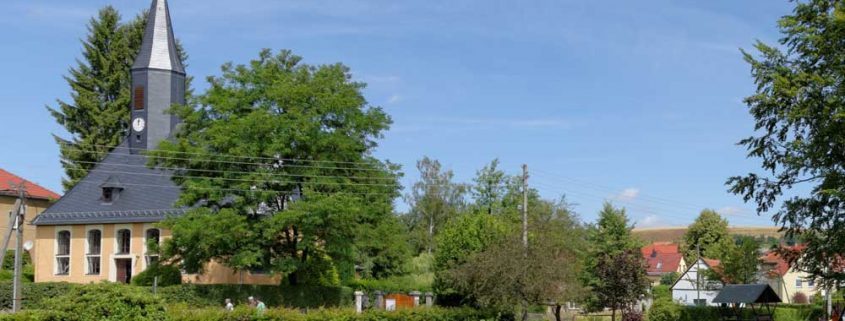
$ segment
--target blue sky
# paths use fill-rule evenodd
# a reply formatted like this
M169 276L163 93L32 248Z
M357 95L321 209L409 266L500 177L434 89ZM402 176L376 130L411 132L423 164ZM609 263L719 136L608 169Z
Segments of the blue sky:
M350 67L356 79L370 84L365 93L372 104L383 106L395 121L376 154L404 166L407 185L416 177L415 161L427 154L455 171L457 181L469 181L478 169L495 157L501 159L503 168L516 175L525 162L531 171L531 184L551 199L565 193L584 220L593 220L604 199L625 207L638 226L688 225L703 207L718 209L735 225L772 225L767 215L757 216L750 205L727 193L724 183L729 176L758 170L735 142L752 133L752 120L740 100L755 90L748 67L743 61L738 48L750 48L756 39L771 43L779 38L775 20L792 10L787 0L709 1L545 1L437 0L419 1L169 0L175 31L190 55L188 73L196 77L195 86L200 93L206 86L204 77L219 74L219 65L230 60L239 64L255 57L261 48L290 49L312 64L342 62ZM62 174L52 134L66 135L43 107L69 97L69 89L62 78L80 55L86 21L107 3L119 8L126 19L149 7L148 0L11 0L0 13L0 37L5 43L0 52L0 116L4 120L0 138L0 167L59 191Z

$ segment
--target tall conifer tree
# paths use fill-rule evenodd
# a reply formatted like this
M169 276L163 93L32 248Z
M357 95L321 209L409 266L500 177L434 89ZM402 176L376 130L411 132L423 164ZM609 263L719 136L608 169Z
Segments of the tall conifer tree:
M79 180L87 175L88 171L125 137L130 115L128 110L131 97L130 92L131 79L130 70L141 44L145 26L147 13L143 12L128 22L121 24L121 15L115 8L108 6L100 10L97 16L90 19L88 26L88 36L82 41L83 49L81 58L65 78L71 89L71 102L57 100L57 107L47 107L53 116L72 136L68 139L53 135L60 147L61 162L66 174L62 185L67 190L74 186ZM186 58L181 46L177 46L183 63Z

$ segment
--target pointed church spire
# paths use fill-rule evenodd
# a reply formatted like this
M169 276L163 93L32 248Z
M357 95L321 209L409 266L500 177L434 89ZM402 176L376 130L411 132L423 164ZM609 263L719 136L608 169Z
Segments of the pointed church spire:
M151 5L140 51L132 67L133 70L148 68L164 70L168 70L184 74L185 71L178 54L172 28L168 6L166 0L153 0Z

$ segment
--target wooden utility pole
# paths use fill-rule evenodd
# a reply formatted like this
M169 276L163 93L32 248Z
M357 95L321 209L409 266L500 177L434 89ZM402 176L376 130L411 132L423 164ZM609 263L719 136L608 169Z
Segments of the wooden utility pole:
M702 273L700 264L701 260L700 243L697 243L696 248L697 253L696 266L697 269L696 274L696 283L697 299L695 305L699 305L701 297L700 298L701 290L701 273Z
M13 298L13 312L18 312L21 308L21 278L23 253L23 227L26 207L25 204L26 197L25 184L23 182L16 186L18 197L12 210L9 214L9 223L6 234L3 241L2 249L0 249L0 270L4 261L12 233L15 232L16 236L16 245L14 265ZM14 184L9 185L14 187Z
M527 257L528 241L528 168L527 164L522 165L523 173L523 182L522 190L523 194L522 215L522 237L523 245L525 249L525 254Z

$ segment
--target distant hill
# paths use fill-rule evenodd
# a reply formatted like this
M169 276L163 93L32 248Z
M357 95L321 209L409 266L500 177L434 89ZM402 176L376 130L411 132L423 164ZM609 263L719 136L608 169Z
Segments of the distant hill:
M681 240L687 229L686 227L658 227L656 228L636 228L632 231L633 235L646 242L675 242ZM781 238L783 234L778 231L779 227L729 227L729 233L737 235L764 236L769 237Z

